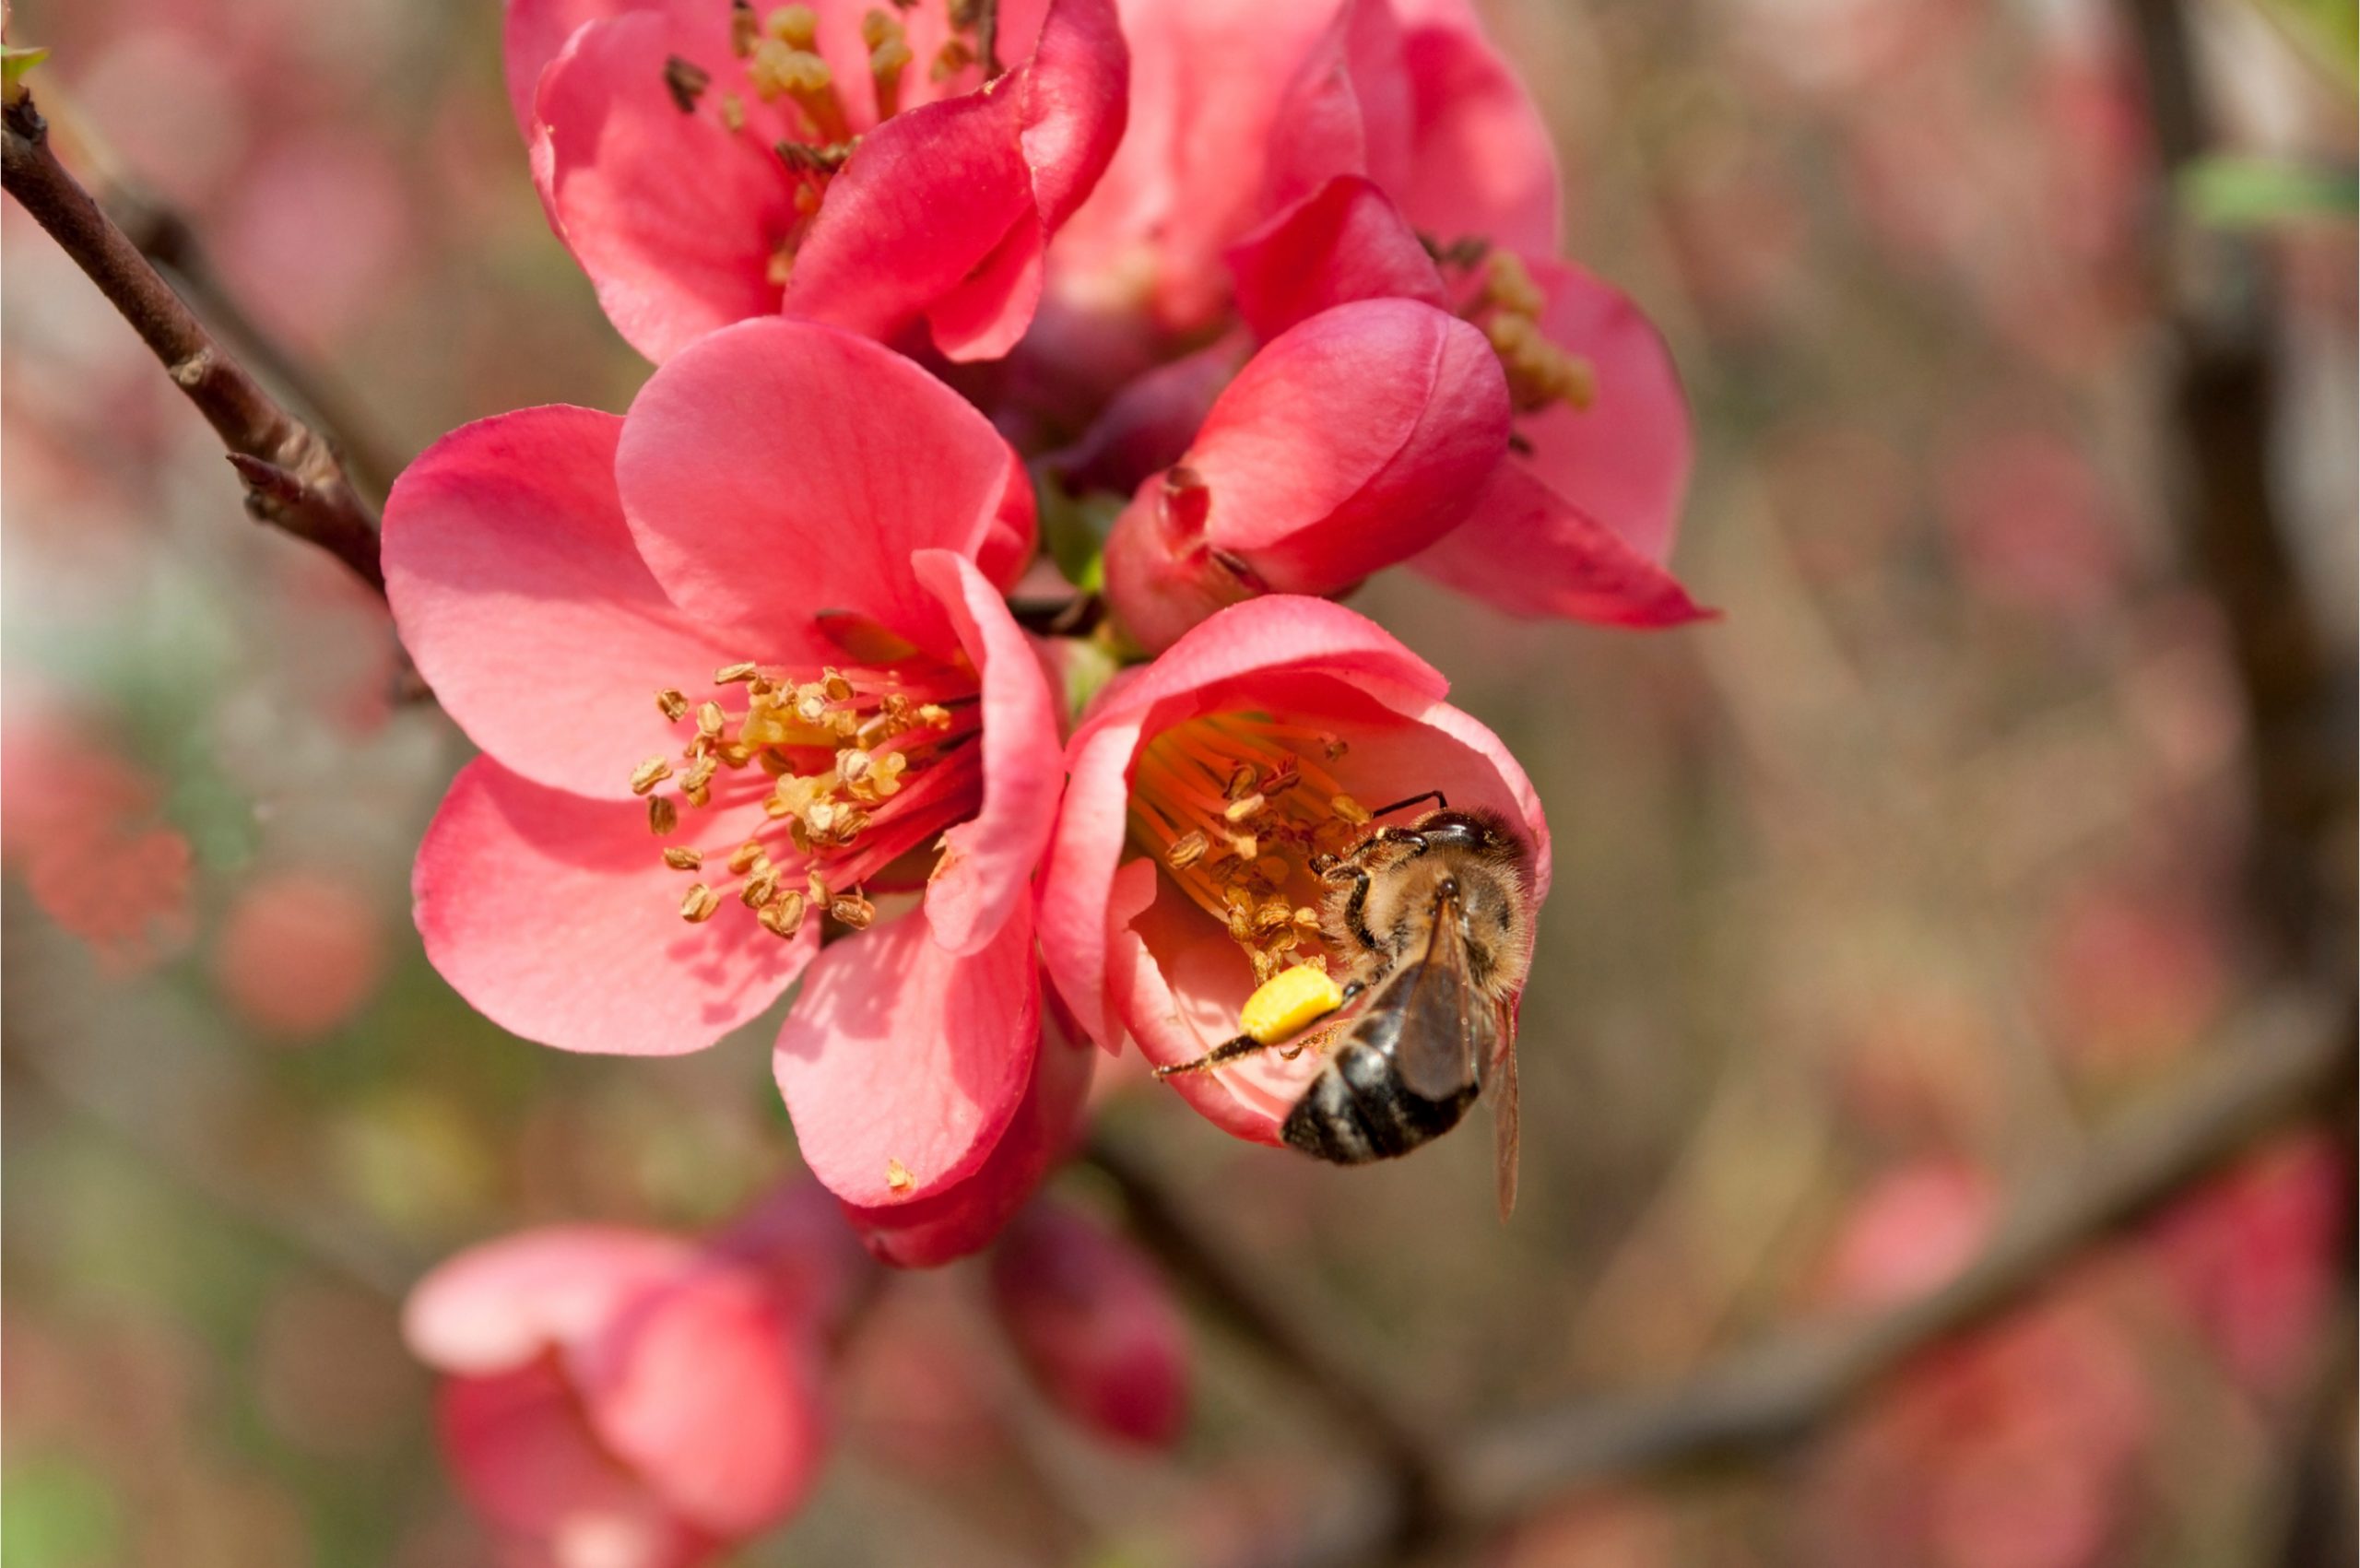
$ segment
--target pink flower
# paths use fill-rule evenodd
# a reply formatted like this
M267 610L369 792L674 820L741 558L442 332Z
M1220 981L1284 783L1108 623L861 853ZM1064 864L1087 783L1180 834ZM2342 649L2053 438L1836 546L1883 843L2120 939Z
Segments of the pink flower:
M417 1287L406 1306L404 1334L413 1352L444 1375L437 1418L443 1449L464 1493L501 1538L507 1562L560 1568L688 1568L785 1519L808 1492L824 1457L827 1340L857 1282L858 1253L805 1192L785 1197L736 1234L704 1244L661 1233L613 1227L569 1226L519 1233L483 1244L445 1262Z
M1334 471L1371 474L1395 452L1381 441L1411 426L1469 450L1469 463L1445 475L1418 442L1405 442L1368 506L1385 519L1375 529L1344 524L1327 491L1209 482L1174 521L1153 481L1139 490L1108 565L1115 613L1144 645L1164 646L1188 619L1257 591L1253 564L1218 541L1237 528L1292 556L1297 581L1268 586L1330 594L1398 560L1510 611L1634 626L1672 626L1704 615L1665 568L1693 454L1686 406L1664 345L1629 300L1556 257L1558 178L1545 127L1520 86L1457 0L1349 0L1313 26L1287 18L1139 4L1126 13L1139 72L1132 133L1099 189L1054 253L1053 299L1063 322L1044 352L1068 356L1093 338L1099 360L1159 355L1108 324L1127 308L1198 336L1232 314L1272 352L1352 302L1389 299L1404 324L1413 305L1463 328L1476 353L1426 327L1427 348L1375 355L1324 383L1299 350L1285 368L1248 367L1239 396L1198 403L1202 434L1167 436L1164 459L1193 482L1212 453L1241 444L1256 417L1274 415L1267 443L1346 455ZM1452 502L1429 513L1382 511L1382 491L1427 473ZM1137 410L1117 395L1105 417L1131 422ZM1228 151L1218 162L1198 156L1208 135ZM1187 413L1167 406L1165 419L1178 432ZM1448 388L1420 407L1415 390ZM1140 476L1114 476L1127 495ZM1096 430L1077 451L1103 447Z
M590 277L619 332L657 361L714 327L779 311L887 338L923 318L938 348L955 360L997 357L1024 332L1040 293L1045 243L1093 185L1123 133L1128 58L1108 0L1025 0L999 6L992 53L1015 67L987 82L980 7L934 0L886 10L830 0L768 10L715 0L509 0L505 46L509 92L549 219Z
M1236 1033L1240 1008L1267 970L1321 956L1316 921L1302 918L1320 902L1306 855L1350 845L1372 809L1428 791L1444 791L1452 808L1496 811L1530 844L1527 893L1535 911L1548 891L1549 840L1540 804L1523 772L1495 736L1443 701L1448 687L1440 676L1371 621L1325 600L1275 595L1230 607L1197 627L1150 666L1112 685L1068 745L1068 787L1042 886L1043 961L1082 1028L1111 1052L1127 1034L1156 1065L1187 1062ZM1169 1080L1203 1114L1236 1136L1269 1143L1322 1058L1262 1051L1219 1070Z
M1185 1429L1188 1409L1189 1352L1187 1326L1160 1270L1139 1249L1073 1209L1044 1200L1032 1206L1010 1227L991 1257L990 1283L993 1306L1029 1374L1059 1410L1099 1436L1150 1447L1169 1447Z
M1474 327L1420 302L1377 299L1332 309L1293 326L1258 353L1216 399L1178 465L1145 480L1107 542L1106 590L1132 639L1159 652L1221 606L1265 593L1327 595L1349 590L1372 572L1432 547L1463 521L1504 453L1510 407L1491 348Z
M884 1208L938 1195L984 1167L1023 1103L1040 1039L1030 886L1061 783L1052 698L1032 648L1000 597L1032 549L1031 492L1012 454L974 410L908 362L864 338L809 324L764 320L719 331L665 364L621 419L572 407L533 408L465 427L431 449L397 483L385 513L387 588L406 643L450 714L487 754L461 772L420 848L415 911L430 960L470 1003L516 1034L570 1050L662 1055L699 1049L762 1011L800 974L804 991L776 1042L775 1071L808 1167L845 1202Z

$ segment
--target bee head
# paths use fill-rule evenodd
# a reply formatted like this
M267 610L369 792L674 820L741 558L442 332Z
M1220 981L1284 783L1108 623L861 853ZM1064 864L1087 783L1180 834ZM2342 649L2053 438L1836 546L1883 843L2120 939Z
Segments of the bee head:
M1469 851L1487 860L1521 864L1527 854L1524 839L1500 816L1487 809L1438 809L1419 819L1412 830L1432 847L1449 847Z

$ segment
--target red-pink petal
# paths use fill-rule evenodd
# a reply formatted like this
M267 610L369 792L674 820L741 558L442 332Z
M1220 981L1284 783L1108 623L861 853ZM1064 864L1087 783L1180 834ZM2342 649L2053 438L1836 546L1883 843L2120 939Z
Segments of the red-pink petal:
M957 958L936 944L926 920L903 917L832 946L819 956L779 1037L773 1064L806 1164L837 1197L864 1207L914 1201L962 1179L981 1165L1018 1109L1039 1043L1039 991L1032 961L1032 924L1021 902L991 942L972 955Z
M944 548L972 559L1006 523L1003 513L1021 477L1014 455L981 413L908 360L862 337L805 322L748 321L708 336L663 365L642 390L626 419L615 466L624 512L650 569L676 603L693 614L761 631L764 643L741 657L827 660L840 655L811 620L821 610L852 610L941 655L958 645L941 603L918 582L909 563L915 550Z
M1390 199L1372 182L1353 175L1333 179L1240 242L1228 254L1240 314L1258 336L1268 338L1331 307L1361 300L1400 298L1439 306L1446 303L1443 282L1435 265Z
M1339 175L1364 176L1388 191L1406 183L1411 164L1412 92L1403 52L1403 34L1388 0L1344 0L1312 49L1280 110L1274 125L1264 194L1269 210L1292 206Z
M1471 237L1525 251L1548 253L1559 243L1561 179L1548 126L1520 80L1483 37L1480 22L1467 0L1401 0L1403 58L1414 98L1414 126L1408 175L1387 188L1414 227L1444 242Z
M577 1396L555 1360L547 1358L490 1376L456 1378L444 1385L438 1400L437 1425L441 1444L466 1501L498 1526L531 1537L548 1536L574 1521L596 1520L647 1546L672 1545L680 1530L637 1479L597 1444L585 1421ZM665 1561L652 1553L632 1558L633 1563Z
M1497 358L1480 331L1441 311L1410 301L1378 300L1341 306L1304 322L1265 347L1215 403L1186 461L1210 493L1205 537L1213 548L1238 557L1274 592L1332 593L1427 547L1456 525L1507 450L1510 404Z
M781 289L768 277L773 256L797 219L790 186L764 138L724 129L716 114L681 112L665 84L665 61L673 53L717 65L726 60L726 6L714 4L696 21L645 10L583 28L543 73L536 102L539 131L547 139L544 199L619 333L649 359L661 361L707 331L777 310Z
M616 498L612 466L620 419L587 409L554 407L521 410L463 427L431 446L399 477L384 508L384 555L388 594L404 643L442 705L479 747L533 781L583 795L629 798L629 771L644 756L672 749L678 738L655 704L654 693L742 656L743 643L674 608L640 558Z
M687 1266L694 1255L689 1244L661 1233L607 1226L575 1225L545 1228L501 1237L467 1249L439 1265L414 1287L403 1308L403 1339L417 1358L445 1373L482 1375L519 1367L550 1349L590 1335L613 1315L620 1303Z
M1326 600L1273 595L1236 605L1196 627L1145 668L1108 690L1067 748L1068 781L1043 883L1040 920L1043 962L1083 1031L1111 1053L1119 1049L1123 1032L1108 1007L1107 914L1127 828L1128 771L1144 725L1160 728L1189 712L1199 694L1218 685L1313 668L1349 680L1374 679L1438 701L1448 691L1442 676L1368 619Z
M1549 298L1540 326L1551 340L1590 361L1597 374L1597 399L1585 410L1561 405L1519 423L1519 432L1533 448L1527 465L1535 477L1575 507L1609 527L1641 556L1659 563L1669 558L1693 463L1693 442L1690 412L1676 368L1658 332L1627 296L1570 263L1527 257L1527 266Z
M1135 1246L1072 1209L1044 1198L1021 1214L992 1257L989 1277L993 1306L1027 1371L1056 1408L1091 1432L1116 1441L1162 1448L1176 1441L1187 1422L1191 1355L1187 1326L1170 1286L1153 1262Z
M972 1174L940 1192L914 1201L880 1207L844 1206L844 1212L874 1257L901 1267L932 1267L974 1253L991 1242L1070 1149L1097 1055L1051 997L1044 997L1043 1036L1023 1101L985 1162Z
M993 938L1019 901L1025 898L1052 827L1064 778L1056 705L1033 644L1010 616L999 593L974 564L948 551L928 550L913 557L919 578L947 608L981 683L984 796L976 816L945 832L946 847L929 880L924 908L937 942L954 956L975 952Z
M751 1269L708 1260L631 1302L596 1338L579 1347L570 1362L593 1427L608 1449L631 1467L676 1515L722 1537L749 1535L783 1518L811 1487L823 1457L824 1434L815 1341L785 1320Z
M542 72L555 59L571 35L585 22L608 20L636 11L661 8L662 0L507 0L503 21L503 67L512 110L520 131L528 141L532 138L536 92Z
M1052 0L1034 41L1031 58L1017 69L1014 88L1021 94L1019 120L1022 153L1031 174L1035 203L1044 230L1053 233L1091 194L1124 137L1129 96L1130 57L1113 0Z
M1418 557L1412 564L1427 576L1515 615L1552 616L1633 628L1670 627L1708 618L1714 613L1697 606L1667 570L1636 551L1616 533L1577 509L1534 477L1527 463L1503 463L1468 523Z
M571 1051L671 1055L702 1048L763 1010L798 973L816 948L817 922L793 941L780 941L733 905L701 925L685 923L678 906L691 878L666 867L638 804L584 798L533 784L485 757L460 772L421 845L414 875L415 914L428 956L446 981L490 1020L525 1038ZM692 813L671 842L725 853L761 822L758 807L735 813Z

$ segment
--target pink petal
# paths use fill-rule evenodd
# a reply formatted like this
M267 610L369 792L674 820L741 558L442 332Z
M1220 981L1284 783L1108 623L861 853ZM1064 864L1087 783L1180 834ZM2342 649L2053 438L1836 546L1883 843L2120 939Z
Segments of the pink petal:
M1083 1031L1110 1053L1120 1049L1123 1031L1108 1009L1107 914L1127 828L1128 772L1144 726L1167 725L1210 688L1311 668L1348 680L1375 679L1439 701L1448 690L1443 677L1372 621L1327 600L1272 595L1227 608L1188 632L1142 671L1110 690L1067 746L1068 781L1043 882L1040 921L1043 962Z
M1322 6L1271 6L1259 0L1151 0L1125 6L1123 23L1131 42L1132 76L1127 132L1095 191L1065 228L1058 249L1068 271L1080 275L1091 289L1137 288L1125 280L1147 261L1151 305L1162 325L1180 333L1207 325L1226 303L1227 282L1221 266L1221 251L1258 220L1262 211L1262 178L1274 117L1304 53L1328 20Z
M1026 63L1018 68L1015 88L1022 94L1020 120L1022 152L1032 176L1035 202L1044 228L1053 233L1089 196L1123 139L1128 107L1131 61L1116 10L1111 0L1052 0Z
M759 629L765 642L741 657L826 660L839 655L810 619L820 610L848 610L871 619L930 652L946 654L958 644L941 605L917 580L909 563L914 550L945 548L970 558L1008 524L1004 513L1022 473L1013 454L979 412L908 360L860 336L808 323L760 320L713 334L662 366L643 389L626 419L615 470L625 513L652 572L682 608L721 623Z
M512 110L522 136L532 140L536 93L542 72L556 57L572 33L584 23L608 20L637 11L662 8L662 0L507 0L503 22L503 67Z
M1338 176L1364 176L1387 191L1406 183L1411 162L1411 85L1404 59L1402 31L1388 0L1345 0L1312 49L1277 114L1264 195L1269 211L1291 206Z
M917 575L947 608L981 681L984 798L976 816L946 832L947 846L929 880L924 908L937 943L956 957L974 953L989 942L1025 896L1052 828L1063 778L1056 705L1032 643L1014 621L998 592L972 563L948 551L927 550L913 557Z
M1527 260L1527 266L1549 297L1542 329L1554 343L1588 360L1597 372L1598 393L1592 407L1579 410L1562 405L1520 423L1519 432L1532 446L1529 471L1564 499L1604 525L1647 560L1660 563L1669 558L1693 463L1693 442L1690 413L1675 366L1658 332L1627 296L1575 265L1545 257Z
M789 183L762 136L724 129L715 113L682 113L664 84L665 61L673 53L719 65L726 60L726 6L714 4L698 25L646 10L582 29L541 76L537 117L548 139L545 200L618 331L641 352L659 362L707 331L777 310L781 289L767 277L773 256L797 219Z
M1575 507L1534 477L1528 463L1503 463L1468 523L1417 558L1412 564L1425 575L1512 614L1532 617L1552 616L1633 628L1665 628L1708 618L1714 613L1698 607L1669 572L1633 548L1612 531Z
M962 1178L981 1165L1018 1109L1039 1043L1039 990L1033 968L1032 924L1021 902L990 943L971 956L955 957L935 944L927 922L904 917L838 943L821 953L779 1037L773 1064L805 1162L820 1182L847 1202L870 1207L916 1200Z
M1466 236L1542 254L1553 252L1559 242L1561 179L1548 126L1516 75L1483 38L1480 22L1466 0L1404 0L1399 8L1406 29L1403 54L1414 98L1414 126L1408 175L1386 187L1414 227L1445 243Z
M1039 226L1020 140L1021 94L1005 90L970 94L906 111L870 133L830 185L820 209L796 254L782 306L786 313L880 338L891 338L982 269L1020 225ZM1004 274L992 284L1005 306L1019 277ZM959 308L965 319L997 313L974 300ZM1021 307L1029 320L1032 301Z
M1009 1220L1031 1198L1051 1169L1069 1151L1091 1079L1095 1054L1068 1021L1056 1021L1062 1010L1052 997L1045 999L1043 1036L1023 1101L985 1162L972 1174L939 1193L913 1201L881 1207L844 1206L844 1212L876 1258L901 1267L933 1267L978 1251L997 1237Z
M1228 253L1240 313L1258 336L1268 338L1331 307L1361 300L1400 298L1442 307L1446 302L1442 279L1434 264L1394 205L1374 183L1353 175L1333 179L1245 239Z
M481 1375L513 1369L596 1330L624 1301L688 1266L694 1255L688 1244L660 1233L613 1227L580 1225L545 1228L504 1236L463 1251L438 1266L414 1287L403 1308L404 1341L419 1359L445 1373Z
M492 1376L456 1378L444 1385L438 1399L437 1426L442 1445L467 1502L498 1525L533 1537L552 1534L573 1521L596 1520L653 1544L667 1541L679 1529L633 1476L598 1445L585 1421L577 1397L554 1360L545 1359Z
M782 942L732 904L701 925L683 922L678 905L692 877L667 868L638 804L589 799L534 784L485 757L469 764L455 779L420 848L413 880L416 919L430 960L449 984L492 1021L526 1039L569 1050L634 1055L673 1055L701 1049L763 1010L799 973L818 945L816 921L796 940ZM725 853L761 822L758 807L733 813L694 813L670 842Z
M1291 329L1260 351L1218 400L1186 460L1210 493L1206 541L1245 560L1270 589L1283 593L1329 594L1421 550L1456 526L1507 450L1510 405L1497 358L1480 331L1444 312L1409 301L1380 300L1340 306Z
M608 1449L631 1466L675 1514L695 1526L721 1536L749 1535L782 1519L808 1492L823 1460L824 1427L814 1342L785 1321L752 1270L709 1261L638 1299L598 1338L582 1347L571 1361L592 1425Z
M614 493L613 461L620 419L593 410L556 407L521 410L463 427L431 446L401 475L385 506L383 546L388 593L404 643L442 705L478 746L533 781L586 796L629 798L629 771L646 755L672 750L678 738L653 700L658 689L702 679L712 668L743 655L743 643L675 609L640 559Z
M1190 1373L1189 1332L1169 1284L1146 1254L1073 1209L1045 1199L1020 1215L990 1261L991 1303L1028 1373L1056 1409L1098 1436L1153 1447L1168 1446L1178 1439L1187 1421Z

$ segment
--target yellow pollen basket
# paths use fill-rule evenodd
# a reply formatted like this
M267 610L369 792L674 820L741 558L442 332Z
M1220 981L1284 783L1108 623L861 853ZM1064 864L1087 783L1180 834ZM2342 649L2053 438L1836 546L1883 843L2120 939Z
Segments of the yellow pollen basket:
M1265 1045L1277 1043L1341 1007L1344 999L1341 988L1321 965L1305 963L1285 969L1259 986L1247 999L1240 1013L1240 1032Z

